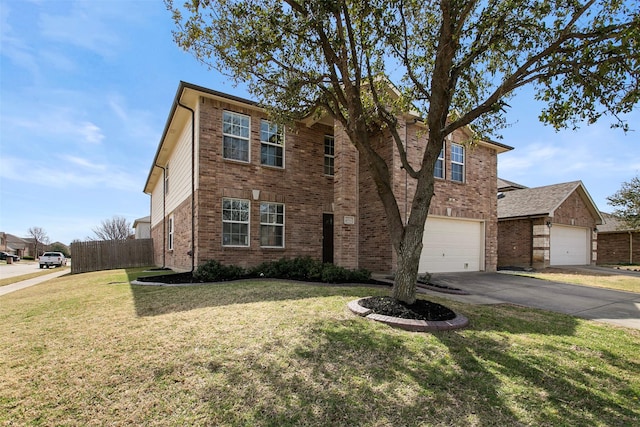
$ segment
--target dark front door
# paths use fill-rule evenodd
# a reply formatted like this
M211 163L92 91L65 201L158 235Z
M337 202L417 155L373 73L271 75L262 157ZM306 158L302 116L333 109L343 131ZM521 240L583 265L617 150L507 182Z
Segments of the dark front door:
M334 232L333 228L334 222L334 214L323 214L323 263L333 263L334 249Z

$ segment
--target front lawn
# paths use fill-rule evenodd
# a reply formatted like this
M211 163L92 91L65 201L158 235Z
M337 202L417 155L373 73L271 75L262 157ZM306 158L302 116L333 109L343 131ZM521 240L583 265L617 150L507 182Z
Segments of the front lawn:
M132 286L128 282L142 271L113 270L62 277L0 298L0 424L14 425L285 426L424 426L547 425L596 426L633 425L640 417L640 364L637 360L640 332L542 311L511 306L473 306L442 298L432 299L471 319L469 328L452 332L415 333L398 330L354 315L345 307L350 300L369 295L384 295L388 290L362 287L313 285L293 282L260 280L177 287Z

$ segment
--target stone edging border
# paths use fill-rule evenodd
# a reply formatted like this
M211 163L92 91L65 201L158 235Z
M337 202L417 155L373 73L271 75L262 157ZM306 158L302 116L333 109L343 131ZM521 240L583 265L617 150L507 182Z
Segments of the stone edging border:
M464 316L457 314L454 319L446 321L430 321L411 319L406 319L372 313L373 311L358 304L362 298L348 302L347 306L354 314L387 324L391 326L410 331L418 332L441 331L460 329L468 326L469 320Z

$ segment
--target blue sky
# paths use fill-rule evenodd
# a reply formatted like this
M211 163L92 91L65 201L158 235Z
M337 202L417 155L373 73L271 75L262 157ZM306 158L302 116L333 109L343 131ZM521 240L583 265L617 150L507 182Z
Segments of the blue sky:
M24 237L31 226L43 227L52 240L69 244L73 239L84 240L101 221L120 214L130 221L149 214L150 199L142 192L179 80L250 98L243 89L233 87L227 79L199 64L191 55L180 50L172 40L173 20L161 0L100 0L94 1L0 0L0 230ZM626 117L637 131L626 133L611 129L607 119L578 131L556 132L536 121L540 107L529 93L522 92L509 103L512 107L507 116L512 126L503 132L502 142L516 149L499 156L499 176L531 187L577 180L582 180L598 207L604 211L612 211L605 200L640 171L640 110Z

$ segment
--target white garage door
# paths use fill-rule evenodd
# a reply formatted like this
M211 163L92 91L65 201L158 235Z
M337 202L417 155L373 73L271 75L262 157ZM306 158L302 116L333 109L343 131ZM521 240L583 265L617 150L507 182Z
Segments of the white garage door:
M590 233L588 228L574 227L564 226L553 224L550 233L550 265L585 265L589 264Z
M427 218L423 241L423 249L420 260L419 269L420 273L479 271L484 269L484 223L479 221L442 218Z

